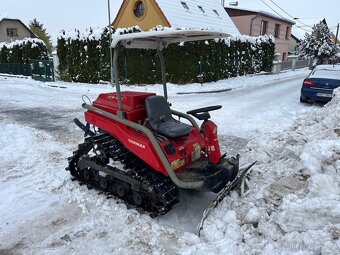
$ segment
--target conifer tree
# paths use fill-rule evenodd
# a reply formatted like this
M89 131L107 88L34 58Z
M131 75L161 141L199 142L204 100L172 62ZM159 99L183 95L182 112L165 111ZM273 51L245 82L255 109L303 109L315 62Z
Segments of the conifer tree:
M336 53L336 48L332 40L332 34L324 20L319 22L319 23L313 26L313 29L311 34L306 33L305 38L299 45L298 50L298 54L300 58L304 59L308 58L312 58L315 64L322 63L324 59L328 59L334 57Z
M41 24L36 18L29 22L29 27L32 32L37 35L37 37L45 42L47 49L48 53L51 54L52 50L52 46L51 37L46 31L46 30L43 26L42 22Z

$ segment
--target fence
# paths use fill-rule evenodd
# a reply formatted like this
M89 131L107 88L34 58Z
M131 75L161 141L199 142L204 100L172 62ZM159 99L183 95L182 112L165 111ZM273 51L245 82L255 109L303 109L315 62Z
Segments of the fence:
M311 65L311 59L297 60L299 59L294 58L292 59L287 61L279 62L274 62L272 72L275 73L279 73L280 71L289 70L293 70L306 67L310 67Z
M31 70L29 64L15 63L0 63L0 73L4 73L8 74L17 75L31 76Z
M286 70L292 69L293 65L293 60L287 60L289 61L285 61L281 62L281 71Z
M29 63L0 63L0 73L16 75L31 76L33 79L43 81L54 81L55 79L54 74L53 61L47 60L29 60Z
M298 68L302 68L310 66L311 62L311 60L309 59L304 59L302 60L297 60L296 62L296 66L297 70Z

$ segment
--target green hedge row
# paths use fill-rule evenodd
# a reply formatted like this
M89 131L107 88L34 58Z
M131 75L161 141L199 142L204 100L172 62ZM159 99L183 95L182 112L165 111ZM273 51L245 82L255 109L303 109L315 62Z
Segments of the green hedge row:
M263 71L271 71L274 55L275 43L273 37L263 36L257 38L245 36L235 36L230 38L221 40L214 40L188 43L176 45L172 45L165 50L167 78L169 82L180 84L202 81L206 82L218 80L241 75L257 73ZM110 81L109 44L109 35L107 29L96 31L91 29L82 32L77 30L67 32L63 31L58 40L59 73L61 79L70 81L96 83L101 80ZM134 49L125 51L120 55L119 62L119 66L121 78L127 83L132 84L149 84L161 82L161 73L159 59L157 53L152 50L138 50ZM140 32L138 27L114 31L117 33L125 33Z
M28 63L28 59L47 59L47 49L45 44L42 40L34 38L26 38L22 40L17 40L13 42L9 43L0 43L0 63Z

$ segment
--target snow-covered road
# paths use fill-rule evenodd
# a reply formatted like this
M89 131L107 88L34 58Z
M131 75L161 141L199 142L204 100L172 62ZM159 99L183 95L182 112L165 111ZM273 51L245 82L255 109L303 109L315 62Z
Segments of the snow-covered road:
M112 91L111 87L98 85L63 83L43 83L31 80L0 77L0 226L0 254L14 254L18 253L35 254L91 254L95 253L128 254L198 254L211 250L212 254L225 253L229 248L231 253L238 254L249 250L248 238L244 245L224 241L214 234L210 236L208 231L220 231L222 217L228 220L220 209L207 223L207 229L203 234L204 238L199 238L193 234L204 210L214 196L213 194L181 191L181 203L166 215L153 219L128 209L114 199L107 199L93 190L89 190L70 181L69 174L64 171L66 159L82 139L82 134L72 122L74 117L82 118L81 97L84 93L93 101L99 93ZM218 125L223 150L233 155L240 152L244 163L260 156L259 167L255 168L255 177L275 161L263 148L270 150L278 145L271 141L283 141L277 135L291 127L296 119L301 118L319 110L320 106L303 105L299 103L299 91L303 79L308 73L308 69L277 75L266 75L250 77L239 77L223 81L201 85L196 84L181 86L169 84L169 98L176 110L184 111L205 106L219 104L223 106L222 110L212 112L212 118ZM283 172L272 173L269 171L263 175L268 179L261 178L253 184L257 190L260 183L267 185ZM161 95L162 86L123 86L127 90L154 91ZM179 95L178 92L205 91L225 88L234 88L228 92L208 94L193 94ZM240 209L234 200L235 210L243 214L245 209ZM238 228L236 236L249 234ZM265 243L258 242L257 249L264 248ZM231 210L228 203L223 210ZM224 238L229 238L226 231ZM223 243L224 248L218 247Z
M172 92L169 99L175 109L185 112L192 109L218 104L224 106L221 110L211 113L213 120L218 124L222 148L232 156L240 152L250 139L259 139L271 132L290 125L297 116L307 113L313 106L299 104L299 90L303 79L308 71L304 71L292 77L284 78L274 81L265 82L256 86L242 88L220 93L180 95ZM106 87L97 88L87 85L83 88L77 88L69 84L60 83L57 89L53 83L44 84L29 80L6 79L2 88L0 102L1 109L0 113L3 118L10 122L14 122L27 127L35 128L48 133L72 150L81 142L82 132L72 123L73 117L82 118L84 110L79 107L82 103L81 96L86 93L92 100L101 92L112 90ZM173 210L165 216L159 217L155 220L162 224L183 231L189 231L194 233L204 211L208 206L210 202L216 195L211 193L200 193L192 191L181 191L181 203ZM253 82L263 77L248 78L248 82ZM184 87L181 91L185 91L189 89ZM138 91L144 89L139 87ZM212 84L212 88L217 84Z
M310 111L314 106L302 105L299 102L300 87L303 79L309 71L305 70L277 79L264 76L248 78L240 77L233 79L235 84L228 80L210 84L206 84L203 90L211 90L223 86L229 88L235 87L239 89L226 92L207 94L178 95L177 91L192 91L192 84L180 87L174 85L170 87L169 101L173 103L173 108L184 112L196 108L219 104L223 106L221 110L211 113L213 119L219 125L219 135L230 135L248 138L268 133L273 129L289 126L295 118ZM79 134L75 126L71 124L74 117L82 118L83 113L81 96L86 95L93 101L99 93L112 91L111 87L85 85L77 87L73 84L63 83L51 83L43 84L30 80L25 80L6 78L0 78L4 86L0 86L0 102L2 118L7 118L28 126L46 131L58 135ZM125 87L126 90L153 91L161 94L161 86L133 87ZM199 90L200 85L195 84Z
M177 96L172 98L176 107L179 105L181 109L186 110L217 104L220 104L224 107L220 110L212 113L212 117L217 120L220 135L233 135L245 138L253 138L254 136L265 135L269 132L277 130L290 125L296 117L305 114L315 106L301 105L299 101L300 91L302 82L305 77L305 73L294 77L273 82L265 85L209 95L195 95Z

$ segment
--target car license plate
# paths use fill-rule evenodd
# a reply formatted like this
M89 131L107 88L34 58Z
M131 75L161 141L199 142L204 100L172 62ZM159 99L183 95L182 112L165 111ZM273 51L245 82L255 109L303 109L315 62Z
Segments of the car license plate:
M332 94L324 93L317 93L318 96L323 97L332 97Z

